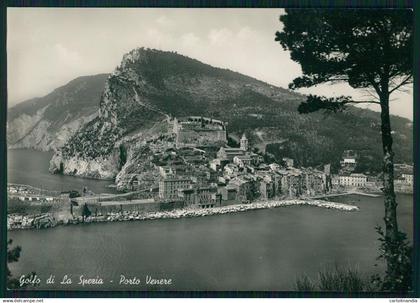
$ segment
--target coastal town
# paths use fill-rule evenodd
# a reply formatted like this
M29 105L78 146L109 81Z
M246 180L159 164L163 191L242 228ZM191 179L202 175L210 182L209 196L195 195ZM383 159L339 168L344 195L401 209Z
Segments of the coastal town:
M267 161L263 152L252 148L245 132L238 142L231 147L228 143L228 124L222 121L206 117L188 116L189 117L168 119L168 139L157 144L150 142L144 143L153 147L153 154L150 158L148 169L131 173L126 182L124 192L115 194L93 193L87 187L67 192L56 192L39 189L26 185L8 184L9 206L8 229L44 228L64 224L73 224L86 222L185 217L200 216L291 205L310 205L341 209L336 205L321 200L326 197L358 192L368 195L374 195L381 192L382 181L380 175L374 175L357 172L358 152L353 150L344 150L337 173L332 173L331 163L323 164L319 167L304 167L296 165L294 159L284 158L280 161ZM394 184L397 192L412 193L413 185L413 166L408 164L395 164L396 174ZM349 206L344 210L355 210L355 206Z

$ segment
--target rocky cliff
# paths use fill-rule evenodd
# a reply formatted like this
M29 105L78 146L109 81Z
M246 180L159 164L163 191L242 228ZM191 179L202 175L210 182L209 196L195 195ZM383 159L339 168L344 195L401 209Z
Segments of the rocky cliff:
M151 138L158 138L161 130L155 125L160 125L171 118L192 115L208 116L228 122L228 133L233 138L246 131L252 145L269 152L270 156L277 158L288 156L294 158L298 164L308 166L331 162L338 163L344 149L364 150L365 163L373 163L369 169L380 169L381 145L379 131L379 114L372 111L352 108L345 112L327 116L322 113L303 115L297 114L297 106L305 98L303 96L232 71L213 67L190 58L175 53L139 48L124 55L121 63L107 79L96 116L75 133L54 156L51 162L50 171L95 178L113 178L120 172L135 171L135 167L143 167L147 159L137 157L135 147L140 150L145 146L138 143ZM397 161L411 161L412 127L407 119L393 117L393 124ZM124 173L120 173L117 180L124 180ZM37 112L34 121L42 114ZM168 130L163 130L164 134L168 135Z
M96 117L99 106L100 97L102 93L108 74L100 74L100 75L80 77L57 89L46 96L39 98L35 98L21 103L9 109L8 113L7 134L8 148L27 148L45 151L55 150L63 146L76 131L83 125Z

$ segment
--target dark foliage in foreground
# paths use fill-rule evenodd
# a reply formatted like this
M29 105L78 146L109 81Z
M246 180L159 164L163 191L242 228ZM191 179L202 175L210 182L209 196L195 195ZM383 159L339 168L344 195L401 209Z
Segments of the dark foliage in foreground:
M381 242L380 249L380 254L377 260L383 260L387 262L387 264L391 264L392 268L387 268L385 276L383 278L378 275L372 277L373 282L380 286L380 290L399 291L408 291L412 289L412 284L413 270L412 266L413 250L404 233L399 232L397 237L394 240L387 238L381 227L379 226L375 228L380 236L378 240ZM396 274L396 278L390 275L391 272Z
M386 276L381 283L383 289L407 291L411 282L410 251L404 235L398 228L397 215L397 205L394 187L394 136L391 128L390 109L391 94L413 83L413 11L409 9L394 10L312 9L301 10L287 9L286 14L279 17L284 26L282 33L277 31L275 39L286 49L290 51L291 59L299 63L302 69L303 76L297 78L288 86L292 89L315 86L319 84L344 82L356 89L365 89L371 96L366 100L353 100L347 97L330 98L310 96L299 107L299 113L311 113L320 110L340 113L349 103L360 104L376 104L381 108L380 136L382 140L382 170L385 216L384 215L385 232L379 229L382 243L380 257L384 259L387 265Z
M7 243L7 264L18 262L22 250L20 246L16 246L12 248L10 248L13 242L10 238ZM6 285L7 289L21 289L25 286L21 286L20 283L19 279L14 278L8 266L6 268L7 279L7 283ZM26 275L23 276L24 279L32 277L36 275L34 271L30 274Z
M8 247L7 254L7 261L8 265L10 263L17 262L20 257L21 250L21 246L16 246L12 248L9 248L13 242L11 238L7 243L7 249ZM19 283L18 279L14 278L13 278L8 266L7 266L6 270L7 272L7 288L10 289L14 289L19 288Z
M318 291L351 292L375 291L375 285L369 281L369 279L363 277L356 269L348 268L344 269L337 266L333 268L320 271L316 280L310 279L306 274L296 279L295 285L296 291Z

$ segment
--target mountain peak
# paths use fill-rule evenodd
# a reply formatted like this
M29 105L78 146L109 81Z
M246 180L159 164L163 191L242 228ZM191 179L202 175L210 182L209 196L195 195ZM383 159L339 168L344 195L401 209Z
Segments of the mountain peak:
M44 149L63 146L56 158L56 164L64 163L65 173L91 177L113 177L119 171L118 154L120 144L138 135L148 134L152 128L166 134L171 130L170 126L159 128L173 117L202 116L227 122L228 132L232 138L246 134L250 147L266 151L277 158L292 157L301 165L311 166L338 160L344 149L358 149L362 146L366 151L366 161L382 165L372 160L381 158L380 144L368 144L380 139L378 127L379 114L360 109L350 109L346 112L325 117L318 113L310 115L299 115L296 108L305 97L230 70L214 67L191 58L172 52L141 48L137 48L124 55L121 63L109 77L105 74L78 78L43 98L32 100L26 110L15 110L14 119L9 119L8 140L19 139L18 147L48 146ZM404 161L410 158L411 129L407 128L405 120L392 118L395 130L396 156ZM351 141L347 140L344 147L342 137L352 137ZM75 168L67 163L84 163Z

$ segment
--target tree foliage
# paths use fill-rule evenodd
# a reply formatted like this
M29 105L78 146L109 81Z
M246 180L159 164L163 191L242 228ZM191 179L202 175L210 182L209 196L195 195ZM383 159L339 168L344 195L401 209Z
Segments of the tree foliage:
M20 246L16 246L12 248L11 247L13 240L9 239L7 243L7 265L6 269L7 281L7 289L13 289L24 288L24 286L20 284L19 280L13 277L11 272L8 266L8 264L16 262L19 260L21 253L22 250ZM21 276L25 279L32 276L36 275L34 271L30 274Z
M7 243L7 262L8 264L19 261L21 251L21 247L20 246L16 246L12 248L8 247L12 245L12 239L9 239ZM19 282L17 279L13 278L8 266L7 267L6 269L7 273L7 288L10 289L15 289L19 287Z
M330 291L347 293L369 291L377 291L378 289L377 284L373 283L367 279L355 268L343 268L336 265L333 267L328 267L323 270L318 272L318 276L314 279L310 279L308 275L303 275L297 278L295 282L295 287L297 291Z
M123 145L121 144L119 147L119 167L122 168L127 161L127 148Z
M310 87L321 83L345 81L353 88L364 88L371 87L380 90L384 77L389 79L389 92L393 92L411 81L413 50L413 11L408 9L376 10L344 9L310 9L306 10L288 9L287 14L280 17L284 25L284 31L276 33L276 40L286 49L290 50L291 59L297 62L301 65L303 76L296 78L289 86L293 89L304 87Z
M411 279L411 271L406 269L411 265L406 248L405 235L399 231L396 212L397 208L394 187L394 162L393 141L389 111L390 95L408 84L412 83L413 33L413 11L409 9L377 10L345 9L314 9L300 10L288 9L280 19L284 26L283 32L276 32L276 39L290 54L292 59L301 65L303 75L293 80L289 87L293 89L316 86L325 83L345 82L355 89L364 89L371 96L366 100L353 100L348 97L328 98L310 95L298 108L299 113L309 113L321 110L332 112L340 112L350 103L365 103L378 104L381 109L381 130L383 158L382 162L385 215L385 232L380 234L383 240L381 247L381 255L387 264L386 276L383 280L384 290L408 290Z
M329 98L313 95L308 95L306 102L302 102L298 107L298 113L309 113L317 111L322 109L328 112L338 112L343 111L347 103L351 102L349 97L342 96L338 98Z
M379 225L375 228L380 236L378 239L380 242L380 254L377 260L384 260L393 267L398 267L396 268L387 268L387 273L383 278L378 275L372 276L372 281L382 290L411 290L412 288L413 269L412 267L413 249L406 237L405 233L399 232L396 241L388 241L385 234ZM395 277L391 274L398 271L399 275Z

